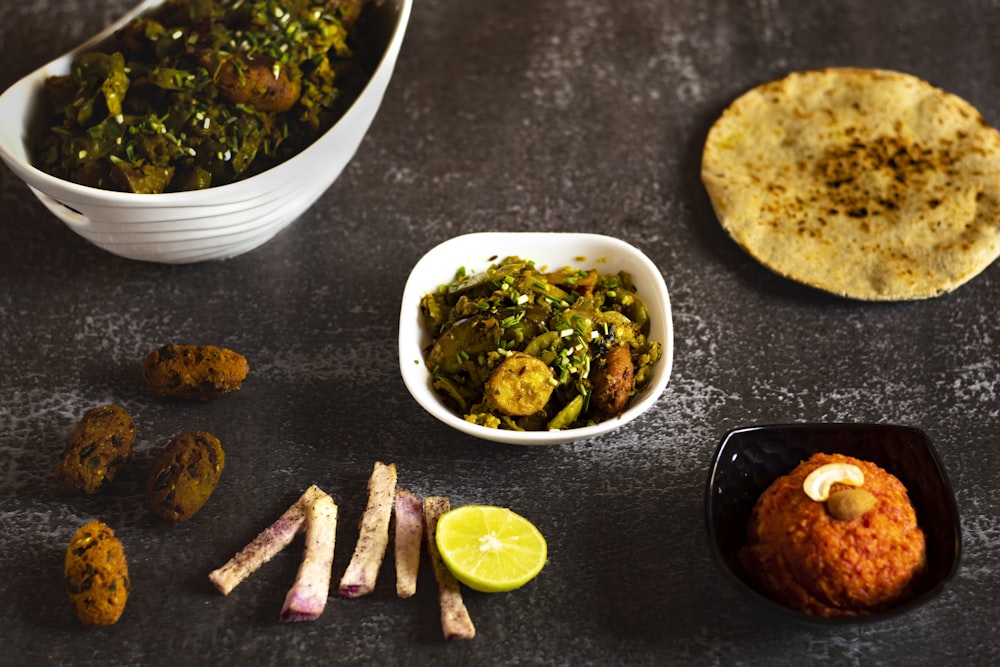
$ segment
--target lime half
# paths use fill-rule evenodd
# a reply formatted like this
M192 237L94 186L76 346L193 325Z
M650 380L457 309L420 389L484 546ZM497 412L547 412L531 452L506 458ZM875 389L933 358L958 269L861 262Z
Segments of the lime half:
M490 593L510 591L524 585L538 574L546 563L548 547L543 536L533 524L523 517L506 508L480 505L468 505L451 510L441 516L436 529L435 540L442 559L455 578L473 590Z

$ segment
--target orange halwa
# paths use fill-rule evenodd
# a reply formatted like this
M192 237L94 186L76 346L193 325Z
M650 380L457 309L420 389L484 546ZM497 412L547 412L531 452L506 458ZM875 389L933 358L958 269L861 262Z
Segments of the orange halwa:
M917 522L916 514L903 484L895 477L873 463L838 454L818 453L799 465L789 474L776 480L759 498L752 512L748 528L748 544L740 553L741 561L758 590L780 603L808 614L820 616L852 616L868 614L888 607L905 595L911 582L925 567L925 537ZM865 478L863 487L877 499L874 507L859 517L847 520L837 519L829 513L825 503L812 500L803 490L803 481L810 472L823 465L837 462L853 464L863 471ZM832 492L849 486L835 483Z

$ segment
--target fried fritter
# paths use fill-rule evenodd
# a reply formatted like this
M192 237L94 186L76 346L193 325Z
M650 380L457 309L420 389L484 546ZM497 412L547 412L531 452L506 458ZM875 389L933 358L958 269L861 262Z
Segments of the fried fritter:
M130 590L130 580L123 546L115 536L111 528L99 520L92 520L77 530L70 543L66 553L64 571L66 590L80 620L88 626L102 626L117 623L124 609Z
M68 491L95 494L113 480L132 457L136 429L133 419L121 406L112 404L95 407L86 412L68 439L66 448L62 454L56 469L56 481Z
M219 439L207 432L193 432L180 435L168 444L158 457L151 468L147 482L147 491L152 511L168 522L176 523L188 520L196 514L205 504L217 485L225 463L225 456Z
M239 390L249 371L249 366L245 357L231 350L208 345L171 345L163 346L149 353L143 365L143 377L150 390L158 396L208 401Z

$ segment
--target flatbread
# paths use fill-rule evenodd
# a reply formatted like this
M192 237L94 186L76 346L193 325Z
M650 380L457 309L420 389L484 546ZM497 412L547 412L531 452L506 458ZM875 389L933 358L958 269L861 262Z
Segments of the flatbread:
M702 179L721 225L738 244L768 268L790 279L845 297L875 301L923 299L947 293L974 277L1000 256L1000 136L971 104L914 76L885 70L835 68L795 73L755 88L735 100L710 129L703 152Z

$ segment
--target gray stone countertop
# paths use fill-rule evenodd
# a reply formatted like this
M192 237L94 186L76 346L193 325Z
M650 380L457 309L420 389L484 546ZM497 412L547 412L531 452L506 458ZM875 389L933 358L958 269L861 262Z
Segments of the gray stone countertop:
M173 266L126 261L90 245L49 214L9 169L0 169L0 609L1 663L13 665L484 664L995 664L1000 658L1000 445L1000 266L995 265L950 295L921 302L872 304L835 299L773 275L732 243L719 227L698 176L701 148L709 125L736 94L794 69L851 64L909 71L968 99L993 123L1000 123L1000 5L984 0L886 2L771 0L579 1L418 0L385 102L354 160L314 207L264 247L227 261ZM670 291L676 335L674 371L666 391L651 411L625 428L595 440L539 449L492 444L450 430L419 409L400 380L396 351L399 300L409 268L433 245L461 233L491 230L585 231L615 235L641 248L662 270ZM744 425L788 422L879 422L919 426L935 444L955 490L962 521L964 558L958 574L930 605L896 620L824 630L766 617L722 578L707 547L702 502L714 450L727 430ZM281 625L276 616L299 563L299 541L225 598L213 590L205 576L281 513L311 483L325 487L342 507L333 577L338 578L352 550L373 461L395 461L402 485L420 494L448 494L453 502L507 505L532 518L549 540L550 560L538 579L512 594L465 596L479 633L471 643L443 641L433 584L425 567L416 597L397 600L388 558L377 590L363 600L332 599L317 622ZM5 87L121 15L127 0L73 0L26 3L0 0L0 87ZM62 556L75 529L95 516L111 524L126 547L134 586L125 613L113 627L86 630L77 621L62 589ZM66 497L51 476L66 437L86 408L109 401L125 405L138 421L137 465L105 496ZM195 520L167 527L144 507L142 467L175 434L202 428L218 435L229 457L219 487ZM138 370L147 351L167 342L213 342L245 353L253 370L241 393L197 406L159 401L147 393Z

